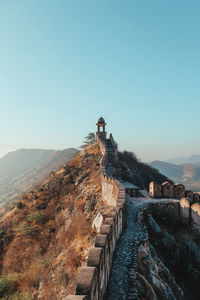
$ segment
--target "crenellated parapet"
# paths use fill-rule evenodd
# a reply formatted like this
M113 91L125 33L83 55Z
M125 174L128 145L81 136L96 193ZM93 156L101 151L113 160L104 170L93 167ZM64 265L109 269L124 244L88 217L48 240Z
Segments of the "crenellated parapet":
M161 184L160 184L153 181L149 183L149 191L150 195L154 198L168 198L175 199L173 198L179 199L186 198L190 198L193 204L194 203L200 202L200 194L198 193L193 193L193 192L189 190L185 190L185 186L184 185L179 183L175 183L175 184L169 181L167 181Z
M200 201L200 197L199 193L194 193L191 191L185 190L185 188L183 184L177 183L174 184L173 182L167 181L161 184L160 184L153 181L149 183L149 191L150 195L154 198L175 198L180 199L185 198L183 197L189 198L195 203Z
M167 200L150 201L143 211L147 211L154 215L155 214L159 215L159 217L161 217L175 219L175 218L186 224L190 227L192 232L194 231L200 233L200 203L194 203L190 198L184 197L183 199L177 200L165 199Z
M180 214L183 219L190 225L191 229L191 230L195 230L199 232L200 234L200 203L195 203L189 198L182 198L180 201Z
M116 144L111 134L110 139L106 139L105 125L105 121L100 118L97 124L98 128L98 132L96 140L100 148L102 155L100 163L101 170L102 194L102 198L106 205L113 208L109 216L105 218L99 234L97 234L93 247L90 249L88 257L87 266L82 268L78 276L76 290L76 295L68 296L66 300L102 300L106 291L114 252L117 241L122 233L125 226L125 187L114 177L114 170L118 160ZM100 127L104 127L102 132L100 132ZM100 121L103 125L101 126Z

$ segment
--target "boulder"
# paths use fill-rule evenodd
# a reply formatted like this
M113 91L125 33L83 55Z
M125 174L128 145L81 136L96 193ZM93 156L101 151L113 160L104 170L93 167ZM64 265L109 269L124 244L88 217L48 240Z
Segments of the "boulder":
M103 221L103 217L101 213L98 213L98 214L95 218L92 224L92 228L95 229L99 234Z

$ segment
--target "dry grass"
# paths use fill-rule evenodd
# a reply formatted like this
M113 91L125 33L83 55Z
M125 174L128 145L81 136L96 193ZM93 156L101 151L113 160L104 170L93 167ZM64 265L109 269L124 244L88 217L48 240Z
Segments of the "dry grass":
M101 186L99 162L101 156L97 144L93 144L85 150L78 153L72 161L68 163L66 168L63 168L56 172L34 191L23 195L20 200L20 206L14 209L1 220L0 224L1 276L6 276L10 274L17 274L18 278L16 289L10 296L9 300L30 300L39 295L42 300L51 300L61 299L74 291L76 283L76 278L79 270L86 262L87 255L95 235L91 226L92 221L100 210L105 216L108 211L105 207L101 199Z

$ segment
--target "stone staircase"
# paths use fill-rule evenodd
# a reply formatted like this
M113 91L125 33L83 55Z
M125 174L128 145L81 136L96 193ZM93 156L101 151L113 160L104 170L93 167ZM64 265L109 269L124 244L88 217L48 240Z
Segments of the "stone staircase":
M113 147L112 143L110 139L106 139L106 145L107 161L106 170L107 174L111 177L113 177L115 173L115 168L117 165L116 159L115 156L115 151Z

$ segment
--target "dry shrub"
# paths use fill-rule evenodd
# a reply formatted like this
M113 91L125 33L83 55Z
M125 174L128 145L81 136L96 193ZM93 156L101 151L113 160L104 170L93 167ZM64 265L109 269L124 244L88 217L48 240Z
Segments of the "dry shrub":
M28 201L33 201L35 198L32 192L26 193L26 196L25 196Z
M59 294L60 290L58 291L57 292L57 287L58 287L57 283L56 283L51 280L47 281L49 282L43 282L43 285L41 294L40 299L43 300L60 300L61 298Z
M72 160L68 163L69 167L71 166L78 165L80 162L80 153L77 153Z
M54 199L52 199L48 204L48 205L45 210L45 215L46 215L48 219L52 219L55 215L55 202L58 202Z
M93 195L92 195L88 198L87 202L86 207L87 212L92 212L94 210L96 203L96 197Z
M57 244L60 250L60 252L63 247L63 245L65 245L67 241L67 237L65 228L64 227L63 225L59 230L58 234L57 235Z
M17 237L11 243L9 248L5 255L4 260L4 268L11 272L22 272L27 269L30 265L30 263L33 259L35 257L39 256L41 251L41 247L38 241L32 241L34 240L24 237L25 238Z
M85 211L85 199L81 198L83 199L77 201L75 205L76 210L82 213L86 212Z
M95 143L91 145L87 148L89 153L91 154L95 154L95 155L100 153L100 148L98 144L99 143Z
M69 267L73 270L79 268L77 267L81 266L82 257L80 253L78 253L73 249L69 249L68 254L68 267Z
M86 218L86 216L82 215L77 215L79 216L74 216L73 215L72 220L67 232L67 236L66 236L68 240L69 241L76 237L79 238L80 238L90 233L91 233L91 226L89 222Z
M64 201L64 206L69 209L70 212L72 213L74 209L74 197L72 195L68 195L64 198L63 203Z
M65 222L65 217L62 211L60 213L56 215L55 222L57 230L58 229L63 226L64 226Z
M46 223L46 227L48 228L50 233L52 233L56 231L56 225L55 220L52 219L47 222L49 223Z
M31 264L29 268L25 271L21 277L21 279L19 283L21 289L23 290L27 290L34 287L38 288L42 277L43 271L43 267L36 264Z

